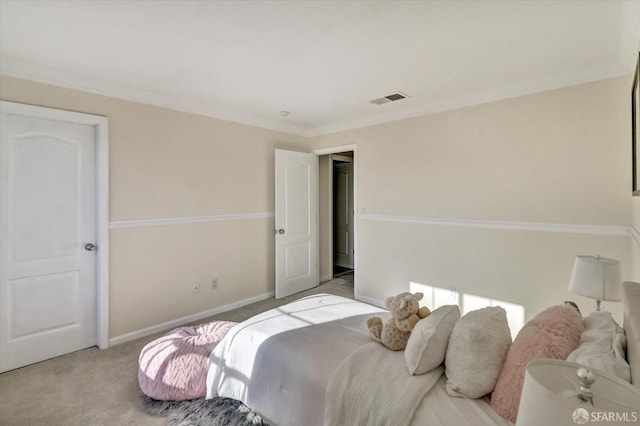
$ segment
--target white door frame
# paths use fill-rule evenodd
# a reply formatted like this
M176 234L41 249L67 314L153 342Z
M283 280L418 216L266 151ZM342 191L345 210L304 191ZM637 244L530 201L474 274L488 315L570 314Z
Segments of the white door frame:
M332 263L335 267L335 253L334 246L335 224L334 220L335 208L333 201L335 198L335 191L333 178L337 161L351 164L352 169L350 174L353 182L353 157L349 157L340 155L332 155L330 157L330 174L329 178L331 191L330 204L331 217L329 221L331 229L330 246ZM353 215L351 221L355 230L355 203L353 206ZM352 200L352 204L356 201L353 192L354 186L352 181L352 193L348 195ZM355 257L355 247L352 245L353 254ZM355 236L352 231L351 236L354 240L355 244ZM332 269L332 278L334 277Z
M357 180L357 144L351 144L347 145L316 149L311 152L319 156L330 154L334 154L342 152L353 151L353 179L354 225L354 297L358 299L358 272L358 260L358 253L357 244L358 246L357 231L358 223L357 216L358 208L357 187L358 189ZM333 170L333 163L331 160L331 170ZM332 243L333 236L331 236L331 247ZM333 256L333 249L331 249L332 254ZM333 263L333 259L331 259L332 265ZM333 231L333 225L331 231Z
M96 152L96 226L97 242L96 261L97 313L97 344L100 349L107 349L109 342L109 264L108 258L109 250L109 213L108 209L109 193L109 145L108 130L109 122L107 117L37 106L4 101L0 101L0 109L5 112L33 117L95 126Z

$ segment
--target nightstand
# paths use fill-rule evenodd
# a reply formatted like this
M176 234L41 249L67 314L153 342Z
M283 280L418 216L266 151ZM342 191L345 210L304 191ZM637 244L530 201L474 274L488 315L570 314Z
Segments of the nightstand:
M547 359L532 360L527 366L516 426L538 426L542 425L565 426L573 426L583 424L631 425L640 423L640 389L616 377L566 361Z

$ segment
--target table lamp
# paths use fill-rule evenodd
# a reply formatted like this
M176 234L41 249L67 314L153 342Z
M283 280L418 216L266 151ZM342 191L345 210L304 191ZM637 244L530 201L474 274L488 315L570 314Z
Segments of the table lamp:
M573 293L591 298L596 299L596 309L601 311L602 301L621 301L621 280L620 262L616 260L598 256L578 255L575 260L573 271L569 287L569 291Z
M640 421L640 389L616 377L566 361L549 359L539 359L530 362L526 368L525 378L516 422L516 426L539 426L543 425L564 426L572 426L584 424L622 425L635 424Z

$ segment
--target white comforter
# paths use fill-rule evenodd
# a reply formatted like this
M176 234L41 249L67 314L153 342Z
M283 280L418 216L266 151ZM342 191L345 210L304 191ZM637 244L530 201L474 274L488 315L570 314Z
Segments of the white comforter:
M443 374L444 368L440 366L422 375L409 375L405 363L403 351L392 352L378 343L372 342L361 347L342 363L334 373L327 387L324 422L325 426L357 426L380 425L409 426L416 410L422 401Z
M512 425L492 410L487 401L450 397L445 390L445 378L440 367L422 376L410 376L404 364L404 353L391 351L371 341L366 325L366 319L375 315L388 317L388 312L353 300L331 295L317 295L302 299L256 316L234 327L211 354L207 382L207 399L217 395L241 400L262 415L269 424L278 426L349 425L378 425L445 426Z
M207 399L217 395L241 400L262 415L268 423L281 426L292 425L323 425L325 391L329 380L340 363L363 345L372 341L366 326L366 319L375 315L388 317L387 311L349 299L331 295L319 295L308 297L258 315L234 327L211 354L207 382Z

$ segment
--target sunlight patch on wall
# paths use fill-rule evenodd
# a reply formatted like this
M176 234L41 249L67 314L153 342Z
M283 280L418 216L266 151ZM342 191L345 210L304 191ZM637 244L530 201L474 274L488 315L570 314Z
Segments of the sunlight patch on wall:
M414 282L410 282L410 292L421 292L425 295L420 304L426 306L433 310L444 305L459 305L462 316L469 312L489 306L499 306L505 309L512 338L515 338L520 329L524 326L525 316L525 310L524 306L504 301L493 299L471 294L461 293L454 288L441 288Z

